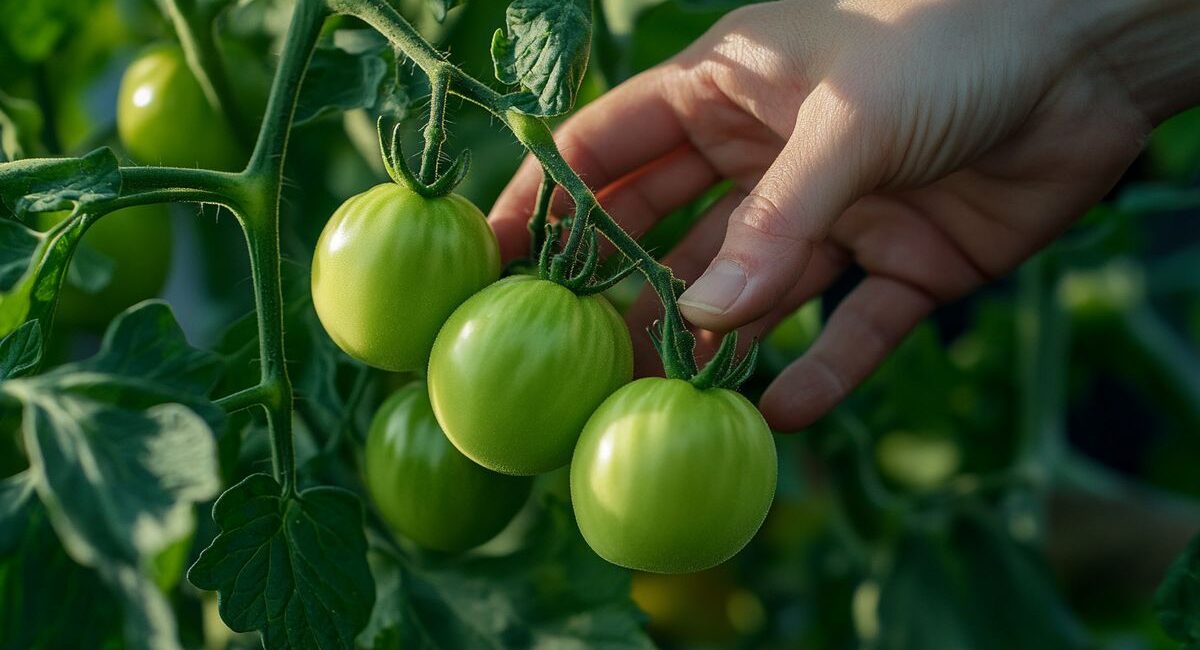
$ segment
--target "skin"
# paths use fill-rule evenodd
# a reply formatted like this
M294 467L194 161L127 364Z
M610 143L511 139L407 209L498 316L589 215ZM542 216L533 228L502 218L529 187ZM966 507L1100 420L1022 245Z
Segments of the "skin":
M680 379L644 378L625 386L605 401L588 421L570 463L572 501L580 531L594 551L610 562L630 568L657 573L688 573L710 568L727 560L744 547L763 523L774 497L777 471L776 449L771 433L756 407L738 393L724 389L700 390Z
M345 352L368 364L391 371L424 370L432 344L443 323L463 301L500 277L500 262L496 241L481 212L468 200L456 194L429 200L396 183L384 183L347 200L331 217L318 241L312 269L312 289L315 308L328 334Z
M589 416L606 397L631 380L633 359L629 333L617 312L601 295L579 296L558 284L528 276L513 276L497 283L472 297L449 318L434 344L428 371L431 401L438 420L455 446L470 458L494 471L527 476L553 470L570 462L574 445Z
M127 208L104 216L88 229L82 240L83 245L104 256L114 264L110 282L96 294L89 294L69 284L61 292L56 314L64 324L101 330L117 315L134 304L158 296L162 290L170 268L172 233L168 212L163 205L151 205ZM40 230L47 230L69 216L68 211L39 214Z
M427 549L453 553L462 552L488 541L501 531L526 502L532 486L531 479L503 475L484 469L458 452L445 436L435 419L424 382L414 382L394 393L380 408L371 424L364 454L367 487L384 520L397 532Z
M851 0L765 3L736 10L675 59L632 79L583 109L556 133L557 144L615 218L636 235L722 179L732 180L734 188L665 260L691 286L678 301L687 320L710 333L742 329L748 341L821 292L853 264L867 276L834 311L818 341L771 384L760 403L764 414L776 430L798 431L825 413L857 386L930 310L1005 274L1060 234L1111 188L1139 152L1151 126L1200 100L1200 5L1182 0ZM506 255L518 255L527 240L523 225L533 206L542 173L531 159L521 168L489 216ZM648 294L629 312L630 329L639 333L660 309ZM647 340L638 336L638 373L658 370ZM553 210L565 214L570 202L559 196Z

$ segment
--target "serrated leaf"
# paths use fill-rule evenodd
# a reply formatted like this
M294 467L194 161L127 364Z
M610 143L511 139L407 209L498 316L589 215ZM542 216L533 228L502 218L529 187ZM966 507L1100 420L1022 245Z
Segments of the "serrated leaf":
M361 108L377 114L386 114L400 120L407 110L409 94L406 77L402 73L395 54L388 42L372 30L340 30L334 34L332 42L323 44L316 49L306 75L296 110L295 123L300 126L330 114Z
M133 306L116 318L105 334L100 351L92 359L64 368L85 370L127 377L135 377L190 396L203 397L211 391L220 373L220 362L215 354L191 347L168 305L160 300L148 300Z
M630 573L599 558L582 540L565 504L552 500L520 549L508 554L424 566L387 552L373 554L373 566L380 589L371 623L360 639L363 646L375 650L398 648L444 649L469 647L522 648L653 648L644 633L641 614L629 599Z
M1200 644L1200 536L1196 536L1186 549L1171 565L1155 596L1154 609L1163 628L1170 637L1185 644Z
M100 148L80 158L30 159L0 164L0 199L9 210L21 218L27 212L42 212L72 209L75 203L87 203L114 199L119 195L122 181L117 158L109 148Z
M587 69L591 40L591 3L587 0L513 0L506 12L507 31L497 31L493 38L491 51L497 79L509 85L520 85L523 91L512 97L512 107L529 115L550 116L563 114L571 109Z
M219 592L221 617L230 628L238 632L260 631L267 650L291 648L353 649L355 637L366 624L375 599L374 584L367 564L362 505L352 493L338 488L324 487L310 488L294 496L281 496L281 486L268 475L255 473L224 493L214 506L213 517L221 531L188 572L188 578L197 588Z
M41 359L43 339L39 323L35 320L27 322L16 330L0 340L0 380L16 378L36 368Z
M426 3L434 17L439 23L444 21L450 9L465 4L465 0L426 0Z
M219 367L214 356L189 347L165 304L149 301L121 315L109 329L99 354L87 361L66 365L41 375L5 381L0 389L23 403L23 435L37 494L64 548L76 562L94 568L122 600L128 647L152 649L179 647L170 606L145 572L159 551L193 529L192 506L213 497L220 489L213 432L224 416L205 395L215 382Z

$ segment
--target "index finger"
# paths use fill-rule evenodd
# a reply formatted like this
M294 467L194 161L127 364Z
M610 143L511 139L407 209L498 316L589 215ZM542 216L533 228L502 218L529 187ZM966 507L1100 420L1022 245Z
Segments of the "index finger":
M564 123L555 133L555 142L568 164L595 192L669 153L688 141L687 135L665 91L664 77L671 73L669 69L657 68L636 76L603 95ZM523 254L527 240L526 223L532 212L542 178L542 170L537 160L529 156L494 204L488 219L500 240L503 257L507 259Z

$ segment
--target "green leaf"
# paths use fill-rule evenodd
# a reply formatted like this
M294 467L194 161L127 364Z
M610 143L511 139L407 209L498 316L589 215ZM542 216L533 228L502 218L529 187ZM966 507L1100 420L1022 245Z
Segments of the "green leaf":
M0 0L0 16L5 17L0 23L0 36L19 57L30 62L40 61L51 55L62 38L76 28L88 16L96 0L40 0L33 2L22 0Z
M30 526L30 521L36 507L35 490L36 485L30 472L23 472L0 481L0 556L9 555L19 545L26 529Z
M74 561L93 568L122 599L127 642L134 648L178 648L174 619L169 604L145 572L159 552L192 530L192 506L215 496L220 489L213 432L224 416L205 396L216 380L219 367L215 356L189 347L165 304L148 301L115 319L95 357L41 375L6 381L0 389L23 403L23 436L30 459L31 480L59 539Z
M407 112L412 81L403 71L389 43L374 30L337 30L330 42L324 43L316 49L304 80L296 111L295 125L303 125L331 114L361 108L376 114L385 114L397 120L404 118Z
M1180 556L1173 562L1157 592L1154 603L1154 609L1164 629L1170 637L1185 644L1200 644L1200 536L1197 536Z
M878 602L875 647L884 650L906 650L910 648L957 648L976 650L1006 650L1010 648L1057 650L1092 648L1084 628L1063 602L1047 569L1040 561L1010 538L999 525L980 513L964 513L945 534L911 532L900 546L890 574L883 583Z
M34 370L41 360L43 339L38 320L27 322L16 330L0 340L0 379L10 379L15 378Z
M497 80L509 85L520 85L523 91L512 97L512 107L529 115L552 116L568 112L573 105L587 68L591 39L591 6L589 0L513 0L506 12L507 32L497 29L492 42L492 54Z
M100 148L80 158L30 159L0 164L0 201L20 218L27 212L41 212L72 209L75 203L88 203L114 199L119 195L122 179L117 158L109 148Z
M83 567L71 560L62 547L48 521L45 509L34 499L27 499L17 526L0 513L0 536L5 540L0 546L0 648L10 649L41 648L82 648L107 649L138 646L121 644L121 603L106 586L96 571ZM3 497L0 507L8 506L10 479L0 493ZM25 480L30 494L33 487Z
M448 649L454 648L509 647L546 649L645 648L654 647L644 633L642 616L630 599L630 573L597 557L581 538L565 504L550 500L536 525L528 532L524 545L509 554L424 565L382 550L371 555L379 591L371 622L360 638L360 646L377 650L397 648Z
M427 4L435 18L439 23L444 21L450 9L465 4L465 0L427 0Z
M9 96L0 90L0 162L17 160L44 152L40 139L44 121L40 108L33 101Z
M221 617L231 629L241 632L260 630L267 650L290 648L352 648L355 637L366 624L375 599L375 590L367 563L362 505L352 493L338 488L314 487L296 495L280 496L281 486L268 475L255 473L224 493L214 505L213 518L222 530L189 571L188 578L197 588L219 591Z
M17 282L30 266L30 260L44 236L12 219L0 219L0 290L8 290Z

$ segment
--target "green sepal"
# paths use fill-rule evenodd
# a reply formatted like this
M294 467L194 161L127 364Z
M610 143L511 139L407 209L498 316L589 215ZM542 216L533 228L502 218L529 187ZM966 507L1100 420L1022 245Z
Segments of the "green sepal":
M424 183L416 177L406 163L402 148L400 134L400 123L393 127L389 143L385 140L383 129L383 116L377 122L381 155L386 172L393 181L424 197L432 199L444 196L452 192L465 178L469 170L471 157L469 150L463 150L446 171L429 184Z

